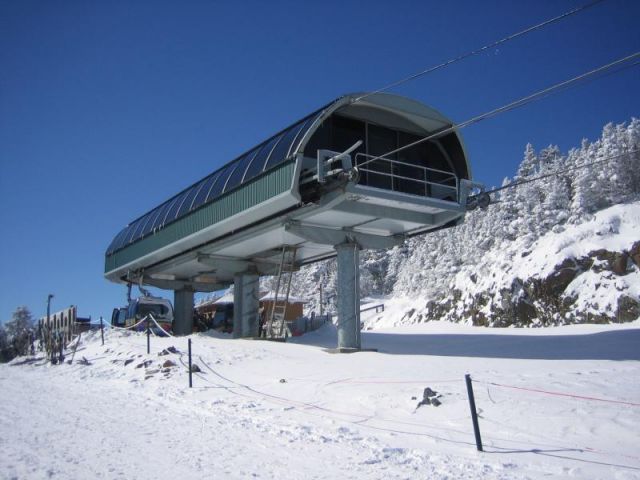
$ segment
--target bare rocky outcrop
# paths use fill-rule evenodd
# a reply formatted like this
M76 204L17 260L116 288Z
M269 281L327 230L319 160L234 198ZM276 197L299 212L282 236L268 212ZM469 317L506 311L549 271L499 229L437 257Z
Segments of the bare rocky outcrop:
M630 261L636 266L640 268L640 241L636 241L633 245L629 251L628 253Z
M577 258L568 258L554 268L550 274L542 278L534 276L526 279L514 278L510 288L505 288L497 292L484 291L470 296L459 290L454 290L447 299L429 301L423 310L415 315L416 321L427 321L441 319L456 321L470 321L473 325L498 327L517 326L545 326L578 323L612 323L629 322L640 318L640 300L621 286L615 280L640 269L640 240L627 251L620 252L603 249L594 250L585 256ZM578 306L578 296L569 293L568 287L586 272L592 272L602 277L602 284L614 285L619 294L614 311L604 309L595 300L587 302L588 308ZM596 283L595 288L600 288L600 283Z

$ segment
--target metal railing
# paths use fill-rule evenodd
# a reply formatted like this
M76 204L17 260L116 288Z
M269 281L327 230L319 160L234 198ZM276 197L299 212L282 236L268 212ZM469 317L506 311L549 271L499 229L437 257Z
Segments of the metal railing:
M362 153L357 153L355 159L355 165L361 173L384 176L391 178L391 190L403 192L399 187L399 180L416 183L423 188L420 189L426 197L431 197L433 188L450 190L456 201L459 197L459 180L455 173L408 163L384 157L378 157ZM413 178L405 175L400 175L393 172L397 171L399 166L406 167L409 169L414 169L417 175ZM387 171L374 170L366 167L380 163L385 161L389 166ZM450 195L441 195L447 197Z
M379 313L384 312L385 307L384 304L376 304L378 305L368 306L360 310L360 314L361 313L376 309L375 310L375 313Z

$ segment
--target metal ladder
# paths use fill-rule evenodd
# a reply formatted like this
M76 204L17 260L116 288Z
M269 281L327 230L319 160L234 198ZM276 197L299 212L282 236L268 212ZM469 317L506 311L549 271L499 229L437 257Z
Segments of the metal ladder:
M267 338L280 338L292 335L288 330L285 319L289 298L293 274L295 270L295 262L297 247L285 245L282 250L282 255L277 277L273 303L267 323L266 334ZM283 296L280 295L284 292Z

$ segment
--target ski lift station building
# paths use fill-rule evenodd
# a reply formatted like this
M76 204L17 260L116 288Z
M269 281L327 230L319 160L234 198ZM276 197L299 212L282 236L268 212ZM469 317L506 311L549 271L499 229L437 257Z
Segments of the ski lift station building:
M436 110L413 100L386 93L344 95L262 142L138 218L118 232L105 253L105 277L113 282L145 284L174 291L174 334L191 333L194 292L215 290L235 284L234 336L245 337L258 335L258 276L277 274L286 250L293 253L294 268L337 255L338 267L338 347L346 349L360 349L359 290L358 255L361 248L386 249L402 243L406 237L457 224L463 220L469 191L472 186L470 168L460 134L452 122ZM430 139L391 153L426 138Z

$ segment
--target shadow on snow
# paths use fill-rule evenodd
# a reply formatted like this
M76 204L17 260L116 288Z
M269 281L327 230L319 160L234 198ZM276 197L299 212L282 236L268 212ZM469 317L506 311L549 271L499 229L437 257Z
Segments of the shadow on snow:
M489 333L467 334L456 334L428 333L417 334L362 332L362 348L373 348L384 354L445 356L460 357L550 360L640 360L640 329L626 329L590 334L542 335L494 334ZM293 341L298 343L333 348L338 343L335 329L323 328L320 335L309 334Z

